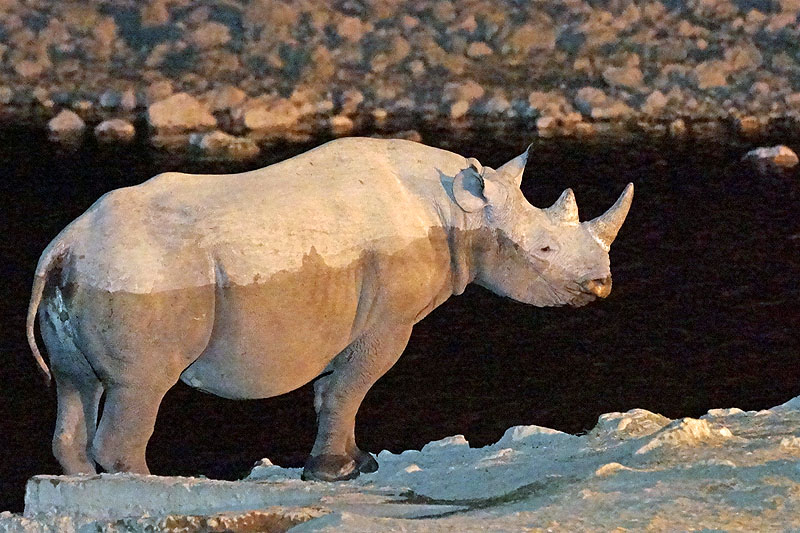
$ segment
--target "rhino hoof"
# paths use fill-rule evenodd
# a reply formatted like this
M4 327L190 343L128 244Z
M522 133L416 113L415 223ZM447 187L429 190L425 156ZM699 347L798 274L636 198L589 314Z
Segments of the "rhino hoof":
M367 474L376 472L379 468L379 464L372 454L365 452L359 450L355 458L354 458L359 471L359 472Z
M354 460L348 456L344 456L324 454L316 457L309 457L305 465L301 478L302 480L331 481L341 481L354 479L359 476L360 472Z

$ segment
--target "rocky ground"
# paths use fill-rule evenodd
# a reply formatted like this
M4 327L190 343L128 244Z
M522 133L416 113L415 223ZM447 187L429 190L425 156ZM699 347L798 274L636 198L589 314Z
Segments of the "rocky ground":
M576 436L537 426L511 427L495 445L472 449L461 434L398 454L379 453L380 470L346 483L301 482L299 469L278 468L266 459L259 462L244 481L232 482L193 478L111 475L77 477L37 476L27 483L25 516L0 513L0 531L21 533L89 531L122 532L155 531L420 531L569 531L797 531L800 527L800 397L768 410L713 409L699 419L672 419L641 409L602 415L593 429L585 435Z
M458 128L500 123L526 127L546 135L589 135L604 129L640 127L681 135L695 123L723 124L746 134L759 133L769 122L800 120L800 0L568 0L521 2L513 0L414 0L342 0L285 2L277 0L149 0L88 0L71 2L0 0L0 120L48 122L56 135L69 138L91 127L101 141L129 140L138 128L166 146L190 144L187 132L217 132L212 139L195 136L192 146L220 156L248 156L269 139L298 139L323 131L344 135L365 125L393 130L426 121Z

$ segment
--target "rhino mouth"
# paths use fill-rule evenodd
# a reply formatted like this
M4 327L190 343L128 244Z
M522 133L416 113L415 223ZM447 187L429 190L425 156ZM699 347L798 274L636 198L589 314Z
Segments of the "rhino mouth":
M567 301L566 304L574 308L582 307L594 301L599 297L596 294L585 289L576 283L575 286L571 286L565 287L566 292L571 296Z

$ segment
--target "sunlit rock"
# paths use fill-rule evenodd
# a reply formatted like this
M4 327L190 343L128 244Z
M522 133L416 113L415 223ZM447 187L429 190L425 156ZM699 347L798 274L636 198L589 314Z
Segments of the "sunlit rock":
M216 126L216 119L200 102L193 97L185 93L178 93L150 105L147 112L148 121L154 129L170 132L211 129Z
M57 137L71 136L80 134L85 129L85 122L75 112L65 109L48 122L48 129L51 135Z
M135 128L133 124L125 120L116 118L104 121L97 125L94 129L95 136L101 141L105 142L122 141L129 141L133 139L135 135Z
M643 454L665 446L672 447L687 447L701 445L720 445L725 443L734 436L728 427L717 427L704 420L685 418L673 422L662 431L657 434L646 444L637 450L635 454Z
M254 157L260 153L258 145L252 139L245 137L237 137L221 131L214 131L214 132L203 134L192 134L190 137L190 144L196 147L206 155L211 157L215 157L235 159L246 159Z
M589 434L590 438L605 443L612 443L624 440L641 438L657 432L669 424L671 420L661 415L642 409L633 409L624 413L614 412L601 415L596 425Z
M786 146L782 145L757 148L745 154L744 159L753 162L761 170L767 170L771 168L784 168L786 169L795 167L798 163L798 156L793 150Z
M0 513L0 531L152 531L178 527L182 531L261 531L278 523L285 530L291 522L297 531L472 531L478 523L483 530L513 532L539 527L562 531L656 530L793 531L800 526L800 397L768 410L712 409L701 419L682 418L674 421L642 409L603 415L589 435L576 436L537 426L510 427L495 444L473 449L461 434L429 443L419 450L379 454L381 469L356 480L335 483L301 482L299 469L282 468L263 458L246 479L238 482L133 475L67 476L39 476L31 479L27 487L25 516Z
M249 130L264 131L271 131L288 129L296 125L301 117L301 113L293 103L287 99L258 98L248 102L242 111L242 115L244 124Z

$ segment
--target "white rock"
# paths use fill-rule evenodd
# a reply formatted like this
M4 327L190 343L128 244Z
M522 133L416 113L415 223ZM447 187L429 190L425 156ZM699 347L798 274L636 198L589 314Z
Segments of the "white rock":
M135 136L135 129L133 124L125 120L116 118L104 121L97 125L94 130L95 135L99 140L104 142L121 141L131 141Z
M781 145L770 147L763 147L752 150L745 155L743 159L766 163L773 166L783 168L792 168L798 164L798 157L796 153L786 146Z
M157 101L149 106L147 115L150 125L159 130L176 132L180 131L209 129L216 126L216 120L206 107L202 105L193 97L185 93L177 93L163 100Z
M718 445L733 437L731 431L725 427L718 428L711 425L708 421L689 418L683 418L672 423L646 444L637 450L636 454L647 453L663 446L678 447L688 447L702 445Z
M596 425L589 434L592 439L609 442L641 438L656 433L669 424L671 420L661 415L642 409L634 409L624 413L614 412L601 415Z
M424 445L421 451L424 453L434 451L438 452L448 448L457 447L469 447L469 442L465 439L464 435L455 435L438 440L429 442L428 444Z
M48 128L51 133L58 136L76 134L82 132L85 127L85 123L77 114L70 110L62 110L62 111L48 122Z
M284 469L262 459L246 481L230 482L204 479L114 475L86 476L39 476L29 481L25 516L0 514L0 531L156 531L164 528L166 517L188 529L237 529L251 509L282 508L280 516L303 516L306 521L291 531L471 531L477 529L500 532L523 531L533 526L556 531L685 531L690 530L787 531L800 530L800 434L800 396L759 416L734 409L709 411L711 420L679 419L662 427L666 417L640 409L604 415L589 435L575 436L536 426L511 427L497 443L481 448L470 448L464 436L449 437L396 455L383 450L378 456L380 470L351 481L332 483L301 482L299 469ZM598 434L625 436L598 440Z

